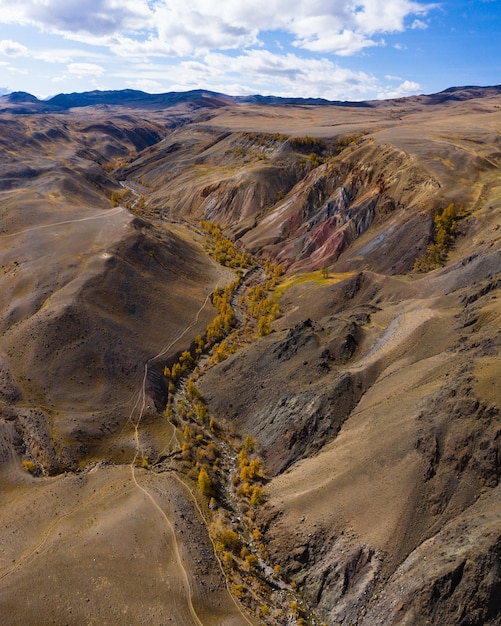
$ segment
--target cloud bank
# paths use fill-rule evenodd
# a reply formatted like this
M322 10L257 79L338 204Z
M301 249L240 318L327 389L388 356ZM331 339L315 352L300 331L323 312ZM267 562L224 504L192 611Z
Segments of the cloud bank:
M85 70L86 59L66 56L67 71L76 75L75 67L80 67L80 75L100 77L127 61L129 72L128 84L133 83L140 67L144 73L136 79L161 90L164 83L158 73L158 65L163 63L174 83L182 76L187 86L206 76L204 87L232 84L238 91L257 92L258 88L277 95L310 95L338 99L343 97L360 99L371 93L377 94L386 90L369 73L343 67L349 57L367 54L370 50L387 45L384 36L426 28L428 15L438 5L408 0L256 0L251 3L246 0L114 0L34 0L0 0L1 23L33 27L48 36L58 36L66 42L76 42L90 49L99 49L103 60L89 59L92 68ZM23 43L6 40L0 42L0 55L12 57L26 55L42 58L43 50L28 50ZM52 59L45 56L46 63L64 56L62 48ZM403 88L417 84L403 80ZM274 48L268 44L271 39L279 43Z

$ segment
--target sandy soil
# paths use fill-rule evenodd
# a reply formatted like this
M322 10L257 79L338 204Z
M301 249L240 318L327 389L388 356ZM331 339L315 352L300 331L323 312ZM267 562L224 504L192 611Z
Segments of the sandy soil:
M39 480L10 476L2 480L3 506L2 522L4 542L2 557L0 603L3 615L11 624L34 623L42 623L103 624L129 623L134 624L220 624L231 625L252 623L241 616L239 608L228 593L224 578L214 561L213 550L208 538L205 525L185 488L170 475L159 475L136 469L137 486L128 467L97 466L88 472Z
M253 624L231 595L217 562L192 484L168 469L160 473L135 467L135 461L169 453L175 442L173 429L162 417L166 390L162 372L215 315L208 295L233 275L216 267L203 251L200 237L182 221L205 217L223 222L242 242L271 257L303 258L295 270L318 269L327 257L332 278L291 279L280 298L283 314L267 337L256 340L206 374L201 388L215 417L240 435L254 435L270 468L265 504L257 514L271 558L329 624L461 624L458 606L492 626L497 620L499 567L499 304L501 188L499 184L499 97L477 103L451 102L437 109L417 98L370 107L226 107L170 132L160 113L152 113L142 135L140 114L107 120L105 111L95 112L94 125L79 111L73 126L60 117L16 120L0 143L2 153L0 259L1 314L0 359L0 613L12 624ZM422 276L407 272L431 239L430 211L453 201L468 208L446 266ZM252 137L252 131L324 138L326 150L336 148L339 137L354 133L359 137L334 160L317 168L273 137ZM115 174L143 180L149 195L140 217L110 203L111 192L122 190L108 173L110 159L118 168ZM307 234L342 212L343 246ZM38 478L21 468L22 459L44 470Z
M124 465L91 464L83 473L66 472L51 478L32 478L21 469L19 457L12 450L16 435L5 416L1 420L4 460L0 479L3 496L2 519L2 549L0 605L2 614L10 623L135 624L253 624L228 592L194 496L173 474L158 474ZM21 336L26 327L43 329L43 319L54 318L77 300L88 285L100 279L118 244L134 233L133 216L121 208L32 227L18 234L4 235L4 255L15 249L24 271L26 264L23 254L29 250L35 258L45 251L51 255L51 264L44 265L47 288L53 292L34 310L23 309L1 340L7 346L11 335ZM224 284L230 276L208 261L211 283L187 285L179 310L158 336L162 338L143 367L139 367L135 390L131 396L130 386L122 397L123 408L117 412L121 428L99 444L101 454L91 447L91 457L132 459L138 450L154 456L168 451L172 429L156 416L152 421L147 375L153 361L167 359L185 346L212 315L208 295L218 283ZM85 404L94 407L84 393L68 402L68 389L49 393L54 419L52 432L38 444L41 448L58 439L58 432L70 437L69 425L86 423ZM25 406L37 374L26 375L17 410ZM55 272L55 263L68 265L68 257L74 258L72 276L61 284L61 272ZM177 240L192 246L192 236L179 226L174 228ZM7 353L5 362L6 382L12 382L10 371L20 372ZM143 419L150 412L143 437L133 426ZM158 340L151 332L146 340L151 349ZM30 285L27 291L37 298L36 286ZM50 368L40 371L38 377L50 375ZM38 442L31 440L32 452L36 454ZM43 270L32 277L38 281L43 279ZM110 310L119 320L120 310ZM34 429L31 437L40 436ZM74 240L81 246L75 250Z
M208 298L214 287L233 278L203 254L198 236L180 225L147 225L123 207L92 206L92 195L82 202L85 188L74 205L58 193L57 184L36 177L22 182L19 190L2 192L3 227L0 236L2 311L0 406L0 489L2 493L0 577L0 613L9 624L118 624L253 624L229 593L198 506L189 489L170 473L156 474L129 465L139 450L153 457L169 451L173 431L157 414L153 400L159 393L156 381L164 363L186 348L215 314ZM21 468L21 459L33 460L55 475L35 478ZM71 159L75 149L70 145L56 156ZM15 196L23 209L12 210ZM144 421L143 434L133 427Z

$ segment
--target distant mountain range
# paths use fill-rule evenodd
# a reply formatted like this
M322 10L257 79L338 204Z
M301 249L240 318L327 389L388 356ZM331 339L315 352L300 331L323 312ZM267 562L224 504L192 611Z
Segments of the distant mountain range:
M76 108L91 106L119 106L137 109L163 109L182 104L187 105L194 109L203 108L215 108L242 103L278 104L283 105L334 105L368 106L367 103L352 102L354 103L335 102L318 98L283 98L271 96L231 96L205 90L195 90L184 92L171 92L160 94L151 94L137 90L125 89L121 90L101 91L97 90L89 92L65 94L60 94L46 100L40 100L27 92L14 92L0 97L0 110L8 109L12 112L24 113L45 112L54 112Z
M289 98L257 95L245 96L232 96L206 90L195 90L183 92L170 92L159 94L150 94L139 90L125 89L104 91L97 90L79 93L59 94L46 100L41 100L26 92L19 91L0 96L0 110L23 114L64 111L73 108L92 106L119 106L137 109L163 109L183 104L193 109L204 108L217 108L234 104L251 103L267 105L309 105L365 107L378 107L383 101L332 101L320 98ZM474 86L452 87L436 94L414 96L396 99L400 101L407 100L433 105L451 101L460 101L478 98L482 98L501 93L501 85L484 87Z

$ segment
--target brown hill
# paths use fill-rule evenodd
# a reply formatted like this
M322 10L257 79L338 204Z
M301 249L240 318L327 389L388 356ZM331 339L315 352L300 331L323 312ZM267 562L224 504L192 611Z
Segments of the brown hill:
M1 306L0 365L0 483L4 497L1 519L0 602L8 623L74 623L281 624L302 619L312 624L501 624L499 553L500 486L499 352L501 100L497 88L461 88L439 94L357 106L307 103L238 102L213 93L205 108L181 98L156 105L137 96L134 107L121 108L118 100L128 94L88 93L87 106L63 113L16 115L11 107L0 116ZM250 252L266 269L280 263L285 273L267 293L281 308L269 335L244 317L246 286L265 284L264 271L254 268L231 300L235 325L243 325L235 351L202 356L197 384L212 422L191 415L185 382L170 387L163 373L187 349L196 358L195 339L217 314L209 294L233 281L235 273L209 257L197 221L219 222L240 251ZM246 434L254 438L265 465L264 504L241 503L228 471ZM201 465L221 484L210 507L196 486ZM434 241L441 266L416 272L412 267ZM224 517L239 534L234 554L216 530ZM195 442L206 445L192 467L187 460ZM445 227L444 208L455 206L454 221ZM23 96L16 105L39 106ZM79 101L74 93L63 106Z

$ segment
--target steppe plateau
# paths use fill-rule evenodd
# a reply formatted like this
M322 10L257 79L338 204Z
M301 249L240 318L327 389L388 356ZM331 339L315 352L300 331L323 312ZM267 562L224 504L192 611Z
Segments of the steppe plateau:
M202 92L160 98L132 91L73 94L42 103L24 93L0 98L1 323L0 346L0 615L7 624L390 624L501 625L500 359L501 179L501 88L464 88L433 95L365 103L327 103L237 98ZM429 256L450 206L454 211L438 259Z

